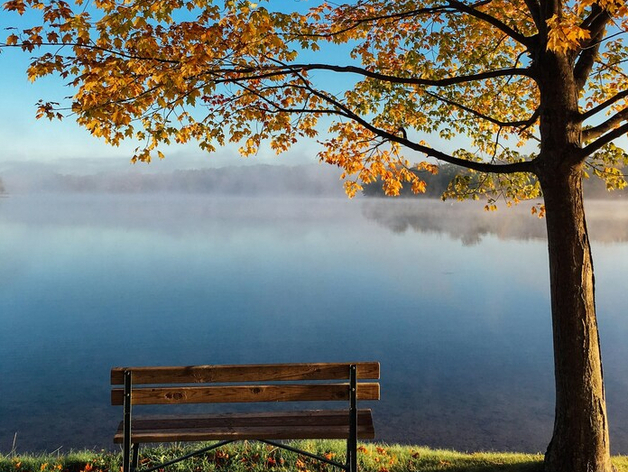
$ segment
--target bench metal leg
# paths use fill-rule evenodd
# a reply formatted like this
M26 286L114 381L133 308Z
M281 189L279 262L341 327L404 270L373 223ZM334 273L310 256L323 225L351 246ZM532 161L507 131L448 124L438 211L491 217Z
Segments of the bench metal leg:
M347 442L347 462L348 472L357 472L357 365L350 365L350 397L349 420L349 436Z
M133 452L135 456L136 450L131 443L131 399L132 375L130 371L124 371L124 401L123 405L124 411L123 434L123 472L131 472L131 448L135 449Z
M357 472L357 448L355 442L349 440L347 455L348 460L347 463L348 472Z
M131 472L133 472L137 469L139 461L139 444L133 444L132 447L132 455L131 468Z

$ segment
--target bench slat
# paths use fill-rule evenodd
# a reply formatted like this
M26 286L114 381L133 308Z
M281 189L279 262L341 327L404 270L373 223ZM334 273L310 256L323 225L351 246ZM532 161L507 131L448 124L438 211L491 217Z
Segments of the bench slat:
M136 443L215 440L222 439L342 439L347 437L349 431L347 411L337 410L316 410L308 411L263 413L227 414L170 418L164 417L137 419L133 422L132 442ZM372 439L375 435L371 412L368 408L358 411L358 439ZM121 443L123 437L121 424L114 438L114 442Z
M293 428L275 428L271 429L265 428L248 427L239 429L220 428L192 431L150 432L133 432L132 437L133 443L180 442L189 441L232 440L252 440L256 439L279 440L310 439L346 439L349 432L349 427L333 426L326 426L322 427L310 427L297 430ZM359 439L374 439L374 434L369 431L364 431L360 425L357 433ZM122 443L122 438L116 438L116 443Z
M234 386L190 387L173 387L135 388L132 392L132 404L136 405L157 404L225 403L261 402L312 401L341 401L349 399L349 393L348 384L289 384L287 385L256 385ZM357 387L357 396L359 400L379 400L380 396L379 383L360 383ZM124 396L123 389L111 389L111 405L122 405Z
M299 410L297 411L259 412L209 414L174 416L138 416L133 419L133 427L141 429L174 429L219 426L269 426L282 424L287 425L340 425L347 424L348 418L348 410ZM371 409L362 409L358 411L359 420L367 420L371 415Z
M133 384L195 383L248 382L269 381L320 380L339 380L348 379L350 363L297 363L293 364L226 365L215 365L155 367L116 367L111 370L111 385L120 385L124 384L124 371L129 370L133 372ZM357 379L380 379L380 369L379 362L357 362Z

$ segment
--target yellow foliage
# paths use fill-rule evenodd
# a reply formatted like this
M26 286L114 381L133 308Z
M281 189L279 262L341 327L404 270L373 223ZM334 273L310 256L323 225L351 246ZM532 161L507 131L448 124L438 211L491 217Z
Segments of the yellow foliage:
M16 45L18 42L19 38L17 35L13 34L12 34L8 36L6 40L6 44L9 46Z
M357 193L357 192L362 190L364 188L358 182L352 181L345 181L343 185L346 193L349 198L354 198Z
M556 14L547 20L548 32L548 38L547 49L560 54L564 54L578 49L584 41L590 39L590 32L580 27L580 20L576 14L566 13L560 16Z

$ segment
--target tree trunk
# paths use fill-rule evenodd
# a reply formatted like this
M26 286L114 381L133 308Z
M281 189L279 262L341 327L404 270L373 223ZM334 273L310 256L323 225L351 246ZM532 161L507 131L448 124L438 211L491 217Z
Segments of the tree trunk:
M609 440L602 367L594 298L594 278L592 260L583 204L582 180L580 166L574 166L565 172L564 168L545 176L540 175L545 201L549 253L552 321L553 331L556 391L556 406L553 436L545 456L545 471L550 472L611 472Z

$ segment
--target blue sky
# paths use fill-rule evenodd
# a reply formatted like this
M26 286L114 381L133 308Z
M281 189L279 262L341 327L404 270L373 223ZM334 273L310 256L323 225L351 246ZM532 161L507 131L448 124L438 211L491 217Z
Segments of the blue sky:
M259 163L292 165L317 162L315 155L319 149L314 142L300 142L287 153L278 156L270 149L262 151L256 157L244 159L239 156L236 145L219 149L211 155L198 149L194 143L163 149L167 159L154 161L148 167L142 163L134 166L129 162L137 143L129 141L124 143L118 148L109 146L102 140L93 137L85 130L77 125L72 117L60 121L39 120L35 119L36 103L40 99L47 101L59 101L72 93L59 78L49 77L30 83L26 75L30 54L17 49L7 49L0 52L0 85L3 95L0 105L0 157L0 171L16 164L34 162L67 167L85 168L86 172L91 168L123 169L130 166L152 171L163 169L188 168L254 164ZM0 9L0 42L11 32L5 28L30 26L39 23L32 12L27 12L23 17ZM313 4L309 0L295 0L291 8L305 9Z
M70 116L61 122L35 119L36 104L39 99L58 101L71 93L61 79L50 77L30 83L26 75L30 55L15 48L0 52L0 88L3 92L0 102L0 171L16 164L34 162L57 165L82 167L86 170L104 167L119 169L131 166L130 159L136 144L128 141L117 148L109 146L103 141L94 137L77 125ZM247 164L252 163L275 163L298 164L317 161L314 157L316 150L310 142L297 145L289 154L278 157L271 151L262 152L254 158L244 159L239 157L236 146L224 148L211 155L200 150L193 144L185 146L175 146L165 151L167 158L163 161L152 162L149 170ZM5 31L8 26L20 26L26 24L27 18L21 18L16 15L0 10L0 36L2 40L11 32ZM148 169L144 164L138 164L141 169Z
M92 138L71 120L66 120L62 123L35 119L36 102L41 98L48 99L56 99L68 94L67 89L59 79L51 78L40 80L33 84L27 80L26 73L30 55L16 49L4 49L0 55L0 87L4 95L0 103L0 118L2 122L0 129L0 138L3 145L0 151L0 162L19 160L41 160L48 161L63 158L98 157L121 157L128 154L128 149L113 149ZM23 24L24 20L15 15L2 11L0 15L1 36L6 36L5 27L16 25L16 21Z
M3 92L3 97L0 101L0 140L3 144L0 149L0 167L17 162L33 161L53 164L62 161L74 160L72 164L78 166L92 166L97 161L108 161L98 163L109 167L129 167L135 143L130 142L124 143L118 148L109 146L99 139L94 138L86 131L78 126L71 117L59 122L45 119L39 120L35 119L36 103L41 98L48 100L59 100L70 93L59 78L43 78L34 83L28 82L26 71L29 55L17 50L5 50L0 55L0 87ZM176 146L166 151L167 157L163 162L153 162L150 167L162 167L167 169L206 166L217 166L258 162L263 163L300 163L316 160L312 157L316 150L310 145L299 145L288 154L277 158L272 151L265 152L253 159L244 160L238 156L235 146L219 150L212 156L197 149L193 144L186 146ZM6 19L7 13L2 12L2 24Z

